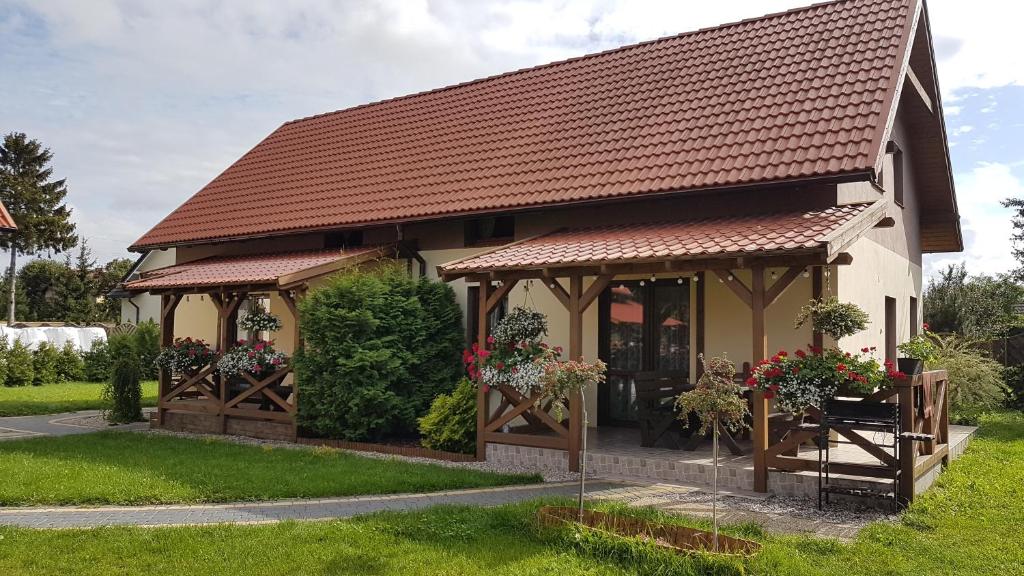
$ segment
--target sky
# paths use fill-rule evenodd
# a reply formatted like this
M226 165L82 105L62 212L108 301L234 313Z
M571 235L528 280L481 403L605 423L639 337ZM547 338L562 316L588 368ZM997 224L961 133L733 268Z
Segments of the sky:
M67 179L74 220L100 260L131 256L125 248L282 123L293 119L804 5L808 0L730 0L709 3L672 0L302 0L152 1L88 0L0 0L0 134L21 130L53 151L55 175ZM1016 267L1010 251L1011 212L1000 205L1002 198L1024 195L1024 97L1024 67L1016 60L1024 51L1019 25L1024 5L1004 0L933 0L928 2L966 249L963 253L926 256L925 275L963 260L972 274L996 274Z

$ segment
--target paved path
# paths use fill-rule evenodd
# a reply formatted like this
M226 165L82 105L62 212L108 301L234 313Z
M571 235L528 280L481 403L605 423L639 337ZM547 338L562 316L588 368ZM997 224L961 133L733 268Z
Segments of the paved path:
M0 417L0 440L28 438L42 436L60 436L89 433L105 429L130 430L145 429L149 426L147 422L143 422L125 425L100 428L75 424L74 421L101 414L100 410L84 410L82 411L56 414L29 416Z
M313 520L343 518L380 511L409 511L442 504L488 506L495 506L544 497L576 495L578 485L574 483L551 483L547 484L452 491L423 494L412 494L307 500L287 500L264 502L203 505L125 506L88 508L84 507L41 508L37 507L0 508L0 525L11 525L33 528L66 528L117 525L149 526L214 524L219 523L265 523L286 520ZM588 494L621 488L623 484L608 482L595 482L588 485Z

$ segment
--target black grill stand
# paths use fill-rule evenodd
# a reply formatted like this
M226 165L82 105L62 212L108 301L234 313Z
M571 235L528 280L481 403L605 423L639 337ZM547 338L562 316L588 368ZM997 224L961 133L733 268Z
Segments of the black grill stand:
M895 511L899 510L899 483L900 473L899 440L901 436L899 410L899 405L895 403L880 403L844 400L830 400L823 409L823 418L819 428L819 442L818 508L822 509L824 504L829 503L829 495L835 494L891 500ZM862 489L833 485L830 471L830 430L835 427L851 428L860 431L872 432L876 440L881 433L892 442L873 442L880 448L892 450L893 460L891 466L892 491L880 490ZM836 444L856 444L840 438Z

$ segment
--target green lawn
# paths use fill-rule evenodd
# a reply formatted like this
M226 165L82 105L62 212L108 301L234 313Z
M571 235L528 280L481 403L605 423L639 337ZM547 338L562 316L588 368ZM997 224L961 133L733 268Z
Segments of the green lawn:
M101 409L106 407L100 396L105 383L81 382L69 382L40 386L10 387L0 386L0 417L48 414L90 409ZM157 383L153 381L143 382L143 406L156 406Z
M0 528L0 574L160 574L164 576L191 574L349 574L454 575L557 574L561 576L617 574L728 574L872 576L879 575L1024 575L1024 418L1019 414L988 417L967 455L956 462L933 490L917 501L899 524L872 524L851 544L813 538L768 536L751 526L730 527L725 532L759 539L766 546L758 556L744 563L738 560L671 556L637 542L574 534L571 530L539 532L532 525L537 502L494 509L440 508L405 514L379 514L347 521L156 529L128 528L52 531ZM706 526L704 522L671 519L682 524Z
M429 491L535 482L541 479L531 475L511 476L437 466L367 458L329 449L297 449L245 446L218 440L197 440L166 436L112 431L83 435L0 441L0 505L99 504L135 504L193 502L216 502L286 498L304 498Z

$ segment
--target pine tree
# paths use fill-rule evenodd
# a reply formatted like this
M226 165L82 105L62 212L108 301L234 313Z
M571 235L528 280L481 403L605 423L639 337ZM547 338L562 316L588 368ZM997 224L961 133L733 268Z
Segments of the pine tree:
M67 292L64 297L67 303L67 321L83 324L97 321L100 317L97 303L98 288L95 276L97 262L92 256L92 252L89 248L87 242L84 238L78 245L78 251L73 261L69 253L66 259L66 267L71 271L71 278L67 285Z
M8 210L18 227L16 231L0 236L0 249L8 250L10 254L8 293L8 323L14 324L16 316L16 284L17 254L32 254L45 250L64 251L77 244L74 223L70 221L71 210L63 203L67 192L65 180L51 180L53 169L49 166L53 154L36 140L30 140L23 132L6 134L0 147L0 199Z

